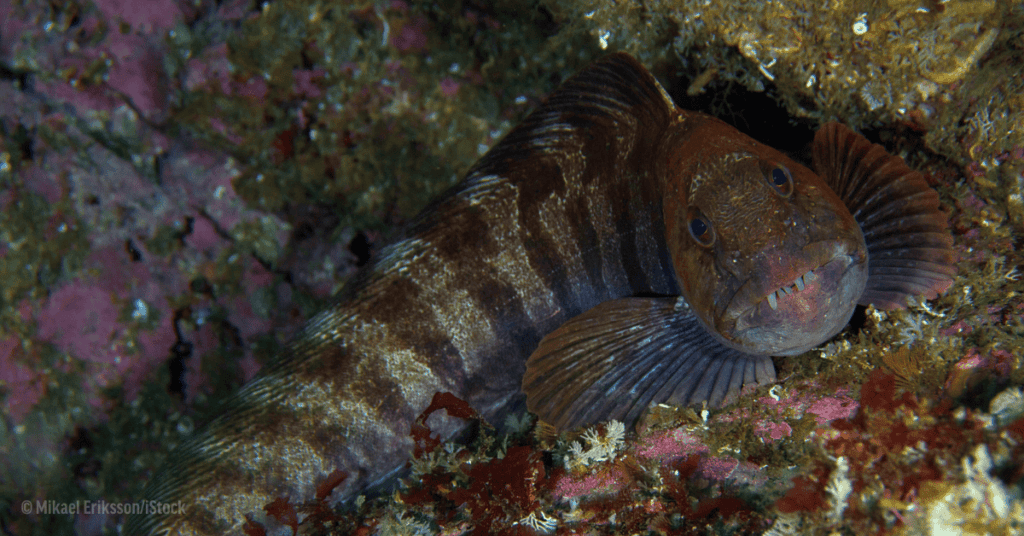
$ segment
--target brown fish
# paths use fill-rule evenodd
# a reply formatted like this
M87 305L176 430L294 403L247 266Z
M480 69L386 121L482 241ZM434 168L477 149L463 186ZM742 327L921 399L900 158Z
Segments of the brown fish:
M710 116L678 110L656 80L630 56L616 53L569 79L483 158L462 181L420 214L404 234L347 284L329 308L312 319L278 360L228 402L224 413L172 454L147 488L146 500L185 504L185 512L133 518L127 534L238 534L247 516L282 496L297 504L314 497L317 484L337 469L349 473L333 495L341 500L391 478L411 454L410 425L438 391L454 392L493 423L525 398L531 411L565 428L611 418L634 422L651 403L722 403L745 385L775 381L771 355L793 355L826 341L846 325L857 302L884 308L902 307L909 296L933 297L952 283L952 241L935 192L899 159L838 124L826 125L814 139L814 172Z

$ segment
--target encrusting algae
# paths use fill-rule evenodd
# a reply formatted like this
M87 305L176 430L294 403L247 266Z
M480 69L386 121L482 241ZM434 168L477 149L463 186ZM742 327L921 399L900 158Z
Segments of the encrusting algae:
M650 64L668 60L670 53L683 60L685 70L700 80L699 87L716 80L708 89L735 82L752 91L771 91L794 116L824 121L836 118L861 129L889 123L923 133L923 140L933 150L965 164L991 156L1011 153L1024 144L1021 62L1020 31L1024 8L1019 2L998 2L994 0L951 0L943 2L908 0L863 3L846 0L747 2L656 1L615 3L591 0L551 8L581 29L597 36L611 49L628 50Z

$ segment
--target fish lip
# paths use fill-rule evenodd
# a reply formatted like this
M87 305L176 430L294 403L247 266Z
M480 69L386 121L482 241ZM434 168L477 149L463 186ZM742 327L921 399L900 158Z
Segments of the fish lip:
M863 244L839 238L817 242L803 247L800 252L790 255L780 255L779 250L760 255L762 262L772 265L752 275L735 295L729 304L728 317L719 317L714 325L716 335L729 346L744 352L781 356L799 354L817 346L838 332L847 324L867 280L867 251ZM777 299L777 307L770 307L767 297L781 287L792 284L786 278L805 277L808 271L817 275L804 291L794 291Z
M770 295L784 288L793 287L795 279L804 277L809 272L817 275L824 267L835 262L843 263L840 279L845 277L852 269L866 260L866 252L845 240L823 240L809 244L803 248L803 256L807 260L791 272L801 274L788 281L780 281L778 277L765 281L753 277L748 279L730 298L724 313L721 317L726 326L733 327L738 320L752 314L756 308L767 302Z

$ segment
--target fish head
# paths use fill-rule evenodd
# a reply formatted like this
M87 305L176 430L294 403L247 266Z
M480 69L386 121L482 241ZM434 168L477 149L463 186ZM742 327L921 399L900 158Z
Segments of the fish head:
M862 230L841 200L816 173L779 152L752 139L716 119L704 117L707 124L674 143L669 136L664 207L667 237L677 278L684 297L706 328L726 345L751 354L794 355L815 347L839 332L847 324L867 282L868 255Z

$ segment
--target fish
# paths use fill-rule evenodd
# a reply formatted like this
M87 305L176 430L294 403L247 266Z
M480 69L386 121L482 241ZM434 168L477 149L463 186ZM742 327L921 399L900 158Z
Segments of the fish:
M569 79L474 165L463 179L425 209L341 289L330 305L302 327L280 356L225 404L222 413L170 454L144 490L146 502L184 505L180 509L130 517L126 534L239 534L248 516L281 497L298 504L315 497L320 482L343 475L331 498L339 502L394 480L414 449L409 429L436 393L450 393L470 404L486 421L495 422L524 407L561 430L613 419L634 424L653 403L726 405L748 387L776 382L773 357L799 354L827 341L846 326L858 303L888 310L905 307L910 297L933 298L950 288L955 274L951 235L937 193L901 159L837 122L824 125L814 136L812 170L707 114L679 109L656 79L634 58L622 52L597 61ZM453 419L431 428L450 439L460 431L461 421Z

